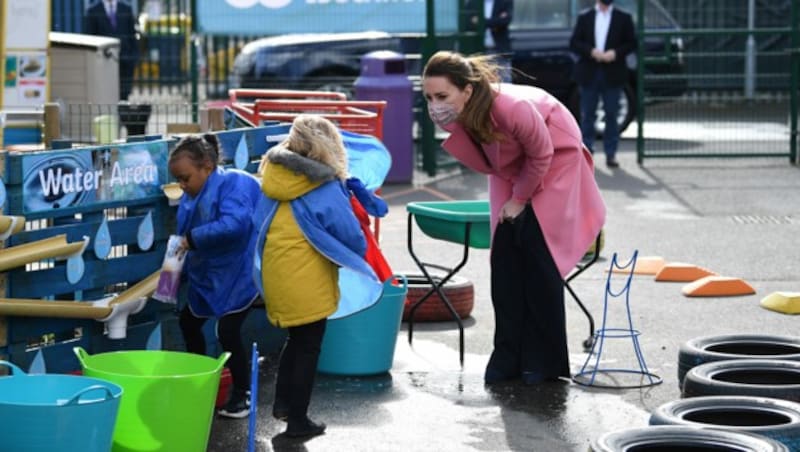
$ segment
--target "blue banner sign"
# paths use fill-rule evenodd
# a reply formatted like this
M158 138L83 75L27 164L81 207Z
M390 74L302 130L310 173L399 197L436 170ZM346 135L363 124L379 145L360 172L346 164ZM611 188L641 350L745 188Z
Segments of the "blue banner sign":
M168 150L166 141L155 141L73 150L34 153L24 156L21 163L23 172L23 212L29 213L101 203L134 200L162 194L161 185L167 182L166 161Z
M353 32L373 30L395 33L426 33L426 0L221 0L197 2L198 28L200 32L214 34L272 35L294 33L318 33ZM434 12L436 33L455 33L458 28L458 11L457 0L435 0Z

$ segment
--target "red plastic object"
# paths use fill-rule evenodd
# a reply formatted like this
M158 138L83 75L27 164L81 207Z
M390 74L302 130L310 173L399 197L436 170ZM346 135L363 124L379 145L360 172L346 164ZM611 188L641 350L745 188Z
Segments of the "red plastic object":
M255 101L251 122L257 124L264 120L274 120L290 122L298 115L303 113L318 114L332 121L342 129L357 133L374 136L379 139L383 139L383 115L386 105L386 101L350 101L328 100L297 100L275 99L259 99Z
M232 384L232 378L229 369L226 367L224 367L221 373L219 387L215 405L218 408L222 407L228 400Z
M344 101L348 98L344 93L325 91L297 90L259 89L229 89L229 103L232 109L238 114L244 117L253 124L258 124L257 117L254 113L254 101L261 99L295 99L295 100L308 99Z

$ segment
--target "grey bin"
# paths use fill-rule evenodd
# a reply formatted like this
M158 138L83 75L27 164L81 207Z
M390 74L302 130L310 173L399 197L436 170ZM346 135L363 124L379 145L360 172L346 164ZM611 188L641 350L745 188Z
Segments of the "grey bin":
M391 154L392 164L385 181L389 183L412 183L414 163L412 129L413 125L413 86L407 75L406 62L403 55L392 51L385 50L369 52L362 57L360 75L354 82L356 100L383 100L387 102L383 118L383 142Z

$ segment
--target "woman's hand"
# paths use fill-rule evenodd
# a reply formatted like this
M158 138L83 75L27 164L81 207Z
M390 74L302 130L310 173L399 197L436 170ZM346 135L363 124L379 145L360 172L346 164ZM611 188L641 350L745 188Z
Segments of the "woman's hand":
M517 217L521 214L525 207L525 203L521 203L513 199L509 199L503 206L500 211L499 216L499 220L501 223L507 221L513 222Z

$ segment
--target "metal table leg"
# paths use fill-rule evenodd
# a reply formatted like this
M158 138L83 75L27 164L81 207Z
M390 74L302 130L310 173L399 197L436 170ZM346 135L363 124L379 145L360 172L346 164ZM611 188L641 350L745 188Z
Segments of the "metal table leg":
M413 251L413 242L412 238L413 228L413 213L409 213L408 217L407 244L408 250L412 258L422 272L427 281L431 284L431 289L412 306L409 312L408 325L408 340L410 345L412 343L413 335L414 316L417 308L431 296L435 292L437 293L444 304L457 324L459 329L459 353L460 363L463 368L464 360L464 330L462 321L460 317L445 294L442 288L467 262L469 254L469 242L471 225L470 221L465 223L464 249L462 260L454 267L450 268L431 263L422 262ZM437 283L427 270L429 268L435 268L448 273Z
M589 324L589 334L587 339L583 343L585 351L591 351L594 344L595 333L594 320L591 314L571 287L570 288L569 282L571 281L596 262L599 259L601 238L602 230L596 238L594 252L591 259L587 263L575 265L576 270L567 277L564 283L565 287L587 317Z

